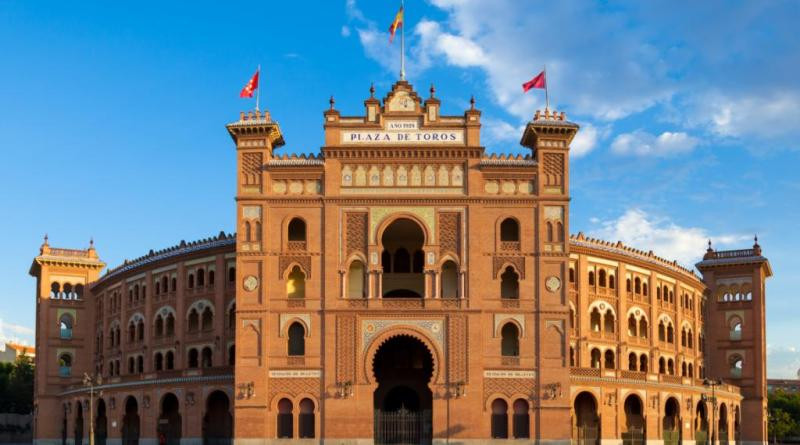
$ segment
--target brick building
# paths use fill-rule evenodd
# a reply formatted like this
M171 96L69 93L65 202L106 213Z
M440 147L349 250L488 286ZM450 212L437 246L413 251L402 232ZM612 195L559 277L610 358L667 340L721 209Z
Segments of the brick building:
M738 251L708 251L697 267L702 276L649 252L569 233L569 146L579 128L562 113L537 112L520 137L527 156L487 156L480 142L481 114L474 104L460 115L444 115L432 87L428 98L421 98L407 81L398 81L381 101L372 88L360 116L342 116L332 103L324 115L325 140L319 154L278 156L285 137L269 112L246 113L227 127L237 150L237 236L224 235L154 252L99 275L104 266L94 250L54 249L45 242L30 271L37 279L37 340L36 441L78 444L87 439L90 420L101 442L182 442L307 443L432 443L548 442L583 439L587 443L617 443L621 440L708 441L713 433L720 440L762 444L766 439L764 283L772 272L758 245ZM102 395L92 403L80 380L84 373L103 376ZM704 385L705 377L724 380L717 386Z

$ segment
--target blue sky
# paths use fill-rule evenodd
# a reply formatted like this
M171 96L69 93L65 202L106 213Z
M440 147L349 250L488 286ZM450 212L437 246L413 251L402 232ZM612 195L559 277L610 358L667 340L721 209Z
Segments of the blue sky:
M800 40L796 36L800 3L788 1L756 2L551 2L455 0L406 0L407 78L423 93L434 82L446 113L461 114L473 93L483 114L483 142L491 152L525 152L518 145L522 125L545 100L537 90L523 96L520 85L547 65L552 105L583 126L571 153L572 230L627 243L691 265L703 253L708 237L720 248L747 248L756 232L776 274L768 285L769 376L788 377L800 368L796 292L800 288L798 228L800 183L800 81ZM34 281L26 273L45 232L56 247L85 247L92 236L103 259L112 266L155 249L233 229L234 150L223 126L252 104L237 95L259 62L262 66L262 103L281 125L288 143L283 152L315 152L322 143L322 114L332 94L343 114L360 113L372 81L381 97L398 75L398 45L388 46L386 30L399 4L392 0L315 2L260 2L227 6L214 2L193 2L192 7L162 2L111 5L104 3L0 1L0 148L4 159L1 180L5 253L0 260L5 286L0 302L0 337L30 339L34 318Z

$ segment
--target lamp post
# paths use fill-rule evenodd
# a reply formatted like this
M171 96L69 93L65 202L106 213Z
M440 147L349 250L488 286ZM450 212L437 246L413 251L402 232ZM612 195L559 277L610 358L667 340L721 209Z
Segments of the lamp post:
M716 443L717 435L716 414L717 406L717 401L715 395L715 388L723 383L718 379L711 379L707 378L703 380L703 385L711 388L712 396L711 394L712 414L712 425L711 427L712 431L711 444L713 445ZM708 399L704 394L703 397L706 401Z
M102 385L102 375L97 375L91 376L87 373L84 373L83 382L84 386L88 387L90 396L89 423L90 430L89 445L94 445L95 443L94 418L95 414L94 413L93 403L94 397L94 387Z

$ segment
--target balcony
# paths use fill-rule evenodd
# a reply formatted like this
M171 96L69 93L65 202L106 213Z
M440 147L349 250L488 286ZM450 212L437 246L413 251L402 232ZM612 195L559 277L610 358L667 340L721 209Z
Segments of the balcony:
M58 373L60 377L70 377L71 375L71 366L61 366L59 367L59 371Z
M504 366L509 366L518 367L520 364L520 358L517 356L504 356L502 357L501 358L501 365Z
M500 246L500 250L505 251L518 251L521 249L521 245L519 241L501 241Z
M288 251L292 251L303 252L307 250L307 245L306 241L288 241L287 244L287 249Z

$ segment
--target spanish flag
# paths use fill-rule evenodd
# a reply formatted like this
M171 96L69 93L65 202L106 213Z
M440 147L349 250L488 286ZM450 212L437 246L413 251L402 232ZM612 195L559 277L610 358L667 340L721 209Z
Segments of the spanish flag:
M393 22L389 28L390 38L389 42L392 43L394 37L396 32L399 27L403 26L403 6L401 6Z

